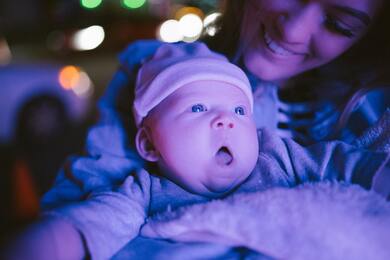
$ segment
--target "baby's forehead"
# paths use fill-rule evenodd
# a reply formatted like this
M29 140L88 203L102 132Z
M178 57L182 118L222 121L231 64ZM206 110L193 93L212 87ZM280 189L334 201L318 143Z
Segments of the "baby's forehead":
M216 101L221 100L220 97L227 97L233 100L244 100L250 103L250 101L246 93L239 87L229 83L221 81L211 80L201 80L188 83L178 88L166 98L169 98L191 100L191 98L196 98L215 99Z
M198 81L194 81L179 87L157 104L148 114L146 121L152 124L159 121L163 118L177 113L181 113L184 107L187 108L191 105L203 104L209 106L235 106L240 105L245 107L249 110L251 110L251 102L247 94L239 87L233 84L222 81L210 80L200 80Z

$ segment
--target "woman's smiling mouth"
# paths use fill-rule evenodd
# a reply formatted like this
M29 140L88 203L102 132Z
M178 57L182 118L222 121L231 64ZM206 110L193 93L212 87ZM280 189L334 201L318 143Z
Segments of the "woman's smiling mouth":
M281 57L286 58L296 56L294 57L300 56L304 56L308 54L305 52L288 49L284 47L271 38L271 37L267 31L266 31L264 25L262 30L263 34L264 44L265 42L265 47L271 52L279 57Z
M272 52L278 55L284 56L288 56L295 55L298 53L295 53L286 49L279 45L274 41L272 40L268 34L268 33L265 32L264 35L264 39L267 46Z

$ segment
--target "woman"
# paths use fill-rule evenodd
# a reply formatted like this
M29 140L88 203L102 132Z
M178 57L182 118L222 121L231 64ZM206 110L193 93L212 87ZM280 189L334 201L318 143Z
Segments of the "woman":
M338 139L351 142L379 117L390 104L390 95L387 89L387 96L377 99L378 91L372 92L351 118L351 111L369 87L379 87L381 83L390 82L389 77L384 73L385 65L379 62L390 58L390 35L386 32L390 22L389 14L390 8L389 2L380 0L371 1L367 0L321 1L250 0L246 1L227 1L225 14L220 22L220 30L216 37L209 39L209 45L215 50L223 53L247 70L253 80L254 91L259 94L257 102L259 114L256 118L259 126L277 127L280 135L292 137L303 144L326 139ZM263 118L264 104L268 104L268 112L272 111L270 118Z
M220 30L216 37L206 40L211 48L224 54L243 68L250 78L255 96L255 116L258 127L274 128L283 136L289 136L304 144L327 139L338 139L351 142L368 127L376 122L390 102L388 88L381 92L375 91L361 99L370 89L390 80L390 76L385 73L387 68L381 63L384 57L390 57L390 35L386 34L389 23L390 4L383 0L322 0L300 1L270 0L251 0L243 1L227 0L225 13L221 21ZM60 173L53 188L43 198L42 203L45 208L55 207L67 201L80 200L95 190L115 188L133 170L144 165L134 150L134 123L131 118L131 103L128 98L133 95L137 69L143 60L151 56L161 43L153 40L134 42L122 54L120 58L121 67L115 75L99 104L100 114L100 122L89 130L86 146L88 157L73 157Z
M313 0L309 1L263 0L249 0L245 1L229 0L222 20L219 34L214 38L206 40L210 47L224 54L243 68L249 75L255 95L257 110L255 115L258 127L266 126L276 128L283 136L291 136L304 143L330 138L333 133L337 139L351 140L354 134L348 130L361 123L360 118L348 120L348 115L361 94L365 93L364 89L386 81L386 74L382 74L379 55L390 57L388 48L389 38L383 32L387 25L388 3L383 0ZM63 205L70 201L82 200L97 191L117 191L121 189L121 185L132 170L142 166L130 140L134 140L132 129L130 96L133 92L137 69L143 60L151 56L161 43L154 41L141 41L131 45L121 56L121 67L116 74L100 104L101 117L99 123L90 129L87 141L88 157L74 157L59 175L54 186L42 199L43 208L48 209ZM70 231L68 222L56 220L54 229L60 235ZM369 101L366 106L374 110L370 115L373 123L380 114L377 100L374 107ZM126 237L126 227L121 226L116 229ZM100 223L98 212L91 212ZM79 238L78 234L66 234ZM345 106L348 113L341 112ZM363 109L361 117L366 116ZM336 131L339 127L342 135Z

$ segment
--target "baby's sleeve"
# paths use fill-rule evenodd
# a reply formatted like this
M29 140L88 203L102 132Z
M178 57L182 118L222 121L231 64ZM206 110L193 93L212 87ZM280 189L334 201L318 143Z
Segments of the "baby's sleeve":
M351 182L362 185L366 188L370 188L374 177L387 163L390 158L387 153L370 151L350 145L340 141L321 142L307 147L302 146L290 139L283 139L265 130L261 136L264 140L259 140L264 153L273 158L274 163L279 165L285 174L284 178L293 186L304 182L328 180Z
M115 253L128 242L138 235L140 228L145 221L148 210L150 199L150 176L146 171L142 170L127 177L124 182L115 189L97 191L92 193L88 198L83 201L71 203L61 207L46 211L42 214L45 216L59 218L71 224L79 231L86 243L86 252L94 259L107 259Z

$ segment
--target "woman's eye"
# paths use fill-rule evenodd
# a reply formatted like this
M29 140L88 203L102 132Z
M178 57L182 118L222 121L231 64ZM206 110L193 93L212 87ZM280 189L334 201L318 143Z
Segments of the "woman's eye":
M191 111L195 113L203 112L207 111L207 109L205 105L201 104L196 104L191 107Z
M245 114L245 109L241 106L239 106L235 108L235 113L239 115L245 115L246 113Z
M329 30L340 34L349 38L351 38L355 36L355 35L352 30L349 29L342 25L342 23L335 18L331 16L327 16L326 19L325 24Z

